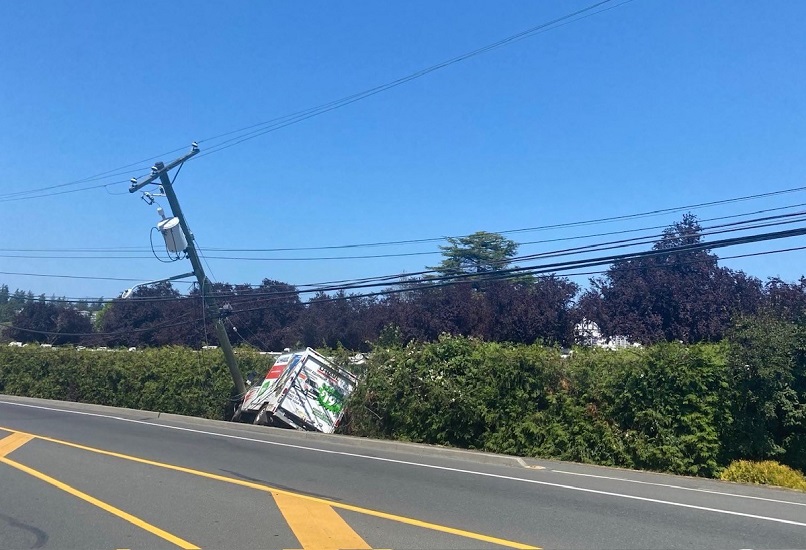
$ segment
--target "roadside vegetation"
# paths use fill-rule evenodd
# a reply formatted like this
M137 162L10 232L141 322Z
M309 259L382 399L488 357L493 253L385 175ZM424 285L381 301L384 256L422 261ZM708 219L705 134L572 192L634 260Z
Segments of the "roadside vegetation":
M773 278L767 282L718 266L718 258L701 247L680 254L664 252L700 244L701 227L692 216L667 229L653 247L657 254L615 262L583 292L570 280L552 275L539 277L523 272L504 278L518 246L499 235L482 232L450 241L432 275L407 281L388 296L369 296L319 293L305 303L293 286L266 279L258 286L217 284L213 292L229 301L233 315L229 320L233 334L269 350L307 346L330 349L325 354L344 358L357 351L369 352L358 373L362 381L351 398L343 429L345 433L506 453L751 482L772 483L798 488L806 467L806 278L791 284ZM181 296L167 283L137 289L136 300L86 304L86 311L0 285L0 321L6 324L0 344L0 393L137 408L227 420L237 399L220 350L195 350L214 341L208 317L199 319L200 295ZM612 350L594 346L575 327L594 319L604 335L619 335L641 346ZM242 371L264 374L273 359L245 345L237 351ZM82 346L107 346L121 351L92 351ZM776 464L794 469L782 474Z
M732 463L721 472L720 479L727 481L771 485L806 491L806 477L802 473L787 466L774 461L766 461L756 462L741 460Z
M195 416L213 419L226 419L232 412L235 396L232 389L232 381L220 350L195 351L184 347L172 346L129 352L124 349L112 350L79 350L68 348L15 348L3 346L0 350L0 393L40 398L71 401ZM265 372L268 358L251 349L239 349L237 354L240 366L245 374L252 370Z
M748 475L758 469L737 461L775 461L801 471L806 469L806 424L803 419L806 384L801 332L795 324L749 318L738 325L724 342L713 344L660 343L652 346L614 351L577 346L569 356L552 346L487 342L471 337L444 335L433 342L394 342L394 332L376 346L361 370L362 381L351 398L343 431L353 435L411 441L527 456L550 458L707 477L727 476L735 481L768 482L802 489L783 476ZM221 419L228 419L235 399L220 350L195 351L184 347L167 347L131 352L0 346L0 393L102 404ZM265 372L272 359L251 349L237 350L242 371Z
M747 321L723 343L690 345L662 343L644 348L613 351L578 347L565 359L556 348L483 342L470 338L444 336L435 342L380 348L373 354L364 381L353 396L349 429L356 434L508 453L692 475L715 477L734 460L775 460L800 470L806 469L806 424L803 417L806 394L806 371L802 360L790 360L800 345L800 335L789 325L772 326L768 321ZM758 353L771 345L785 346L777 355Z

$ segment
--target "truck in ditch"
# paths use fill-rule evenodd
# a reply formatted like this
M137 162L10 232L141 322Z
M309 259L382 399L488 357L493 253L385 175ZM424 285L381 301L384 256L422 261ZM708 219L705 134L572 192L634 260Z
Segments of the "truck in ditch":
M346 400L357 385L357 378L346 369L335 364L311 348L283 353L278 357L261 382L255 382L247 392L233 415L233 421L275 426L328 433L333 433L342 420Z

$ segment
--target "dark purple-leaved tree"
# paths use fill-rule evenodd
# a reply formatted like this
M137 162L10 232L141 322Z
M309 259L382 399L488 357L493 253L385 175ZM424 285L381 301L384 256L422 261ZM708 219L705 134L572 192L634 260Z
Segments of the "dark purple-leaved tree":
M24 342L36 342L60 345L78 343L86 333L92 333L92 324L89 317L75 309L64 307L48 302L28 302L12 318L12 326L8 330L8 337L13 340Z
M300 300L296 287L276 280L264 279L259 286L221 284L213 285L212 293L220 307L228 306L232 314L224 320L233 345L246 343L266 351L279 351L286 347L294 347L300 339L296 325L304 307ZM208 315L205 337L209 343L217 343L212 322ZM194 290L193 295L199 295L198 291Z
M547 343L561 344L568 343L572 336L572 325L570 313L574 298L578 291L578 286L567 279L553 275L534 279L528 283L508 281L495 281L485 288L484 300L489 320L485 338L496 341L505 341L530 344L539 341Z
M718 257L705 249L691 251L680 248L701 242L702 228L694 215L686 214L683 219L666 229L652 248L658 255L615 262L603 277L591 280L591 288L579 299L577 316L587 318L597 322L605 334L622 334L642 343L677 340L685 342L716 341L721 339L730 325L732 316L741 312L753 312L759 305L762 294L761 282L740 272L718 267Z
M97 343L112 346L159 346L172 344L181 345L194 345L200 341L198 323L201 316L201 306L199 298L180 297L179 293L167 281L137 288L129 299L116 299L99 312L97 324L99 334Z

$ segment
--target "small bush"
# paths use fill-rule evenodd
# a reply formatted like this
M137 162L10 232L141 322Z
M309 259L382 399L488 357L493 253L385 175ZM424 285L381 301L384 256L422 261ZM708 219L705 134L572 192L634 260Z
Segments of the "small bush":
M806 491L806 477L803 473L774 461L767 461L755 462L743 460L739 460L731 463L720 475L720 479L728 481L773 485Z

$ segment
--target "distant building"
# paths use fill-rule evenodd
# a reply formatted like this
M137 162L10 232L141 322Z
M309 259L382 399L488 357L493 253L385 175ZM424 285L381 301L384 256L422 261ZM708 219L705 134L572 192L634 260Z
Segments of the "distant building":
M593 321L583 318L582 321L574 326L574 330L575 342L579 345L591 347L594 346L600 346L605 340L597 323Z
M613 350L622 349L630 347L641 347L640 343L632 343L625 335L616 335L609 337L605 337L596 322L584 318L581 322L576 324L574 328L575 342L579 345L590 347L596 347Z

